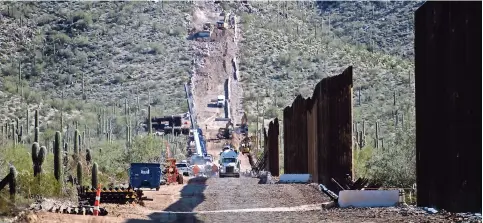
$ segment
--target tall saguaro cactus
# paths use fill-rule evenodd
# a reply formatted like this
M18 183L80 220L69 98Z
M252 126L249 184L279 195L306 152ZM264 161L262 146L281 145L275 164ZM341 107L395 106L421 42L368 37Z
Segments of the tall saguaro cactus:
M98 182L98 165L99 164L95 163L94 162L92 170L92 174L91 183L93 188L97 188Z
M149 105L148 108L148 131L151 136L152 133L152 125L151 110L151 105Z
M379 138L380 140L379 135L379 122L376 122L375 133L375 148L379 148Z
M92 154L90 149L86 149L86 160L87 164L90 164L92 160Z
M74 133L74 154L76 158L77 159L79 155L79 134L77 128Z
M82 166L81 162L78 162L77 165L77 179L78 185L82 185L83 180L82 177Z
M39 140L39 127L35 127L34 140L34 142L37 142L38 144Z
M34 176L36 176L38 172L37 161L37 159L39 151L39 144L36 142L34 142L31 149L31 154L33 165Z
M47 152L45 147L43 146L39 148L39 145L36 141L34 144L33 142L31 154L33 163L34 174L34 178L35 177L42 172L42 165L45 159L46 153Z
M59 183L62 183L61 177L62 169L62 163L61 165L62 160L61 141L61 134L58 130L55 134L54 145L54 175L56 179Z
M35 123L34 121L34 127L37 128L39 127L39 117L38 119L39 113L38 115L38 110L35 110L35 114L34 119Z

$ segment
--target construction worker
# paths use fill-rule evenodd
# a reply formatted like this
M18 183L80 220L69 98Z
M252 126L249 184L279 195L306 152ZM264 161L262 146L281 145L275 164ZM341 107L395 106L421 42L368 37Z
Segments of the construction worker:
M216 175L218 172L218 168L216 164L213 164L212 167L212 175Z
M197 176L200 170L198 166L199 165L194 165L193 169L193 173L195 177Z

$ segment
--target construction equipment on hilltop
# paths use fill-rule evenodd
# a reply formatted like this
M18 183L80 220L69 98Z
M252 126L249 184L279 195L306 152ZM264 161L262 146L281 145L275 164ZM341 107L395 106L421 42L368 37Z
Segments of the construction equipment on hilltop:
M176 165L176 159L172 158L168 158L167 160L166 158L166 167L164 171L163 169L163 173L165 177L166 183L168 185L176 182L179 184L183 184L183 177L179 172Z
M190 128L191 124L189 112L181 115L173 115L161 117L152 117L151 120L152 126L150 127L157 132L161 132L164 134L171 134L178 135L180 134L189 135ZM141 127L144 127L145 131L149 131L149 120L145 119Z
M199 41L202 40L207 41L211 40L211 37L215 28L214 25L209 22L206 22L203 26L201 31L199 31L194 27L188 30L188 34L190 35L189 40L195 40Z
M217 135L218 139L231 139L233 138L233 134L234 128L233 124L230 119L226 125L226 127L224 128L219 128L219 131Z
M221 108L225 106L226 98L225 100L225 95L218 95L217 99L216 106Z
M251 138L247 136L241 141L240 150L242 154L242 155L247 154L248 154L252 151L251 150L252 145Z
M224 30L228 28L229 25L231 25L230 18L231 13L224 11L223 13L224 17L222 21L218 21L217 24L217 28L220 29Z
M248 120L246 112L245 111L242 117L240 127L240 131L243 135L247 135L248 133Z

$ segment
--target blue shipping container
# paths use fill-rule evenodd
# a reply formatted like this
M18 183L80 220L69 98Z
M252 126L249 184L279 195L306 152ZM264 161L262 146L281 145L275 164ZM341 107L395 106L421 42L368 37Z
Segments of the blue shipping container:
M159 190L162 176L161 167L160 163L132 163L129 170L130 180L130 186L133 188L147 188Z

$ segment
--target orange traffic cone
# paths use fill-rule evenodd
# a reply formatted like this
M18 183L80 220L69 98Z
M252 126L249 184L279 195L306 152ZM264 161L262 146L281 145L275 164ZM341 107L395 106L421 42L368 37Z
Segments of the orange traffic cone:
M93 212L94 216L98 216L99 214L100 197L101 189L100 190L101 186L99 183L96 193L96 194L94 206L94 208Z

